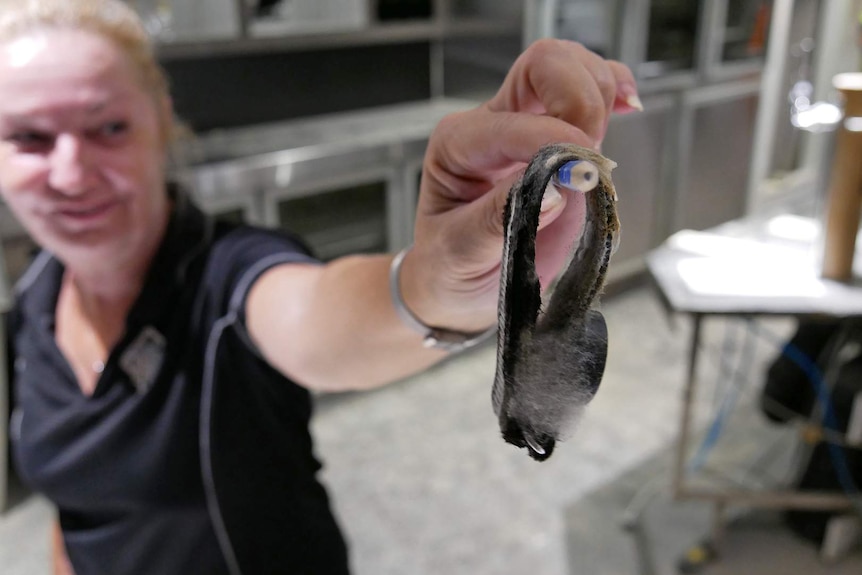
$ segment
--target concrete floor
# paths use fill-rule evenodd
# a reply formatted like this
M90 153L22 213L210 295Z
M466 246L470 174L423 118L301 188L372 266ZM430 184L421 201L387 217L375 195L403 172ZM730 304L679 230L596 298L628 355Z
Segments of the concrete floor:
M540 464L501 440L489 399L496 351L490 346L474 350L410 379L373 392L321 397L313 426L318 453L325 463L323 475L351 546L353 570L358 575L501 575L530 573L552 575L617 573L613 547L585 546L571 539L571 533L591 528L570 513L591 496L657 457L671 446L676 434L690 323L683 316L669 322L649 287L639 287L606 299L603 305L611 340L604 383L572 440L560 445L550 460ZM49 505L37 497L0 519L0 574L29 575L47 573ZM697 422L706 422L716 397L713 387L715 363L705 362ZM741 404L753 405L763 366L776 352L767 346L759 346L752 386L741 397ZM705 324L705 347L713 352L720 348L726 322L714 319ZM591 570L574 569L569 558L573 548L591 555ZM770 320L771 329L787 334L792 326L787 321ZM698 534L687 533L682 548Z

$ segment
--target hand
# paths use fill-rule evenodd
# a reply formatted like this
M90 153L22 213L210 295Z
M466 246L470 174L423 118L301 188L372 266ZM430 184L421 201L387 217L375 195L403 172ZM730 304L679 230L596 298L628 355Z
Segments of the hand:
M547 143L566 142L599 149L613 111L630 112L640 108L634 76L624 64L603 59L577 43L558 40L542 40L529 47L514 63L497 95L476 109L446 117L432 134L424 162L415 233L415 243L402 268L402 288L407 305L427 324L469 331L482 330L495 322L503 237L503 213L508 191L537 150ZM541 216L537 241L536 265L543 287L558 273L583 226L585 204L583 195L565 192L557 199L548 198Z

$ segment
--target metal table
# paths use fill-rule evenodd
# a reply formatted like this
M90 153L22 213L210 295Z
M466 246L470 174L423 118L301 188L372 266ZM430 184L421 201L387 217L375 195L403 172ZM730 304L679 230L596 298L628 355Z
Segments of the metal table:
M674 465L672 492L677 500L693 499L709 501L715 505L715 537L720 536L722 512L727 505L737 504L750 507L784 509L848 510L853 504L844 494L790 490L718 489L695 488L687 483L686 462L691 434L693 400L698 376L698 361L702 322L709 316L731 316L749 318L768 316L786 316L800 318L833 318L848 326L862 320L862 288L857 280L849 285L820 278L820 226L816 220L789 214L771 216L731 222L705 232L680 231L647 256L647 266L660 296L669 311L689 314L693 320ZM854 270L858 279L862 270L862 249L858 249Z

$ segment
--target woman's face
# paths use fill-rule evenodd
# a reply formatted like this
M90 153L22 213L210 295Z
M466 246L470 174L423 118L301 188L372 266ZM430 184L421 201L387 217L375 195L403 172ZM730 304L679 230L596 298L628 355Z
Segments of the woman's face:
M94 33L68 29L44 29L0 43L0 192L12 211L37 242L66 262L120 263L153 247L167 218L167 200L164 183L164 114L171 114L167 102L161 102L143 87L134 66L112 42Z

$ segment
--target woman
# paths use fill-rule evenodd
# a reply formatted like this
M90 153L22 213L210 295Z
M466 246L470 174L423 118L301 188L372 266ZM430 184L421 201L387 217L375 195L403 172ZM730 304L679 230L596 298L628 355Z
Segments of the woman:
M5 201L43 250L18 285L10 326L15 360L15 411L11 424L15 462L24 480L54 501L59 509L58 572L127 574L132 573L347 573L347 552L317 475L308 428L311 390L369 389L418 371L445 357L447 351L423 346L423 333L400 319L398 305L405 307L424 325L442 327L467 340L495 323L504 198L517 173L542 144L558 140L598 147L612 112L639 108L634 80L624 65L604 60L575 44L544 40L528 49L514 65L497 95L479 108L444 119L432 135L424 164L414 246L400 262L398 292L387 289L392 255L351 256L323 265L313 260L298 242L283 233L213 223L167 182L165 161L173 115L167 86L138 18L117 0L0 0L0 190ZM543 277L553 276L583 218L583 199L552 194L543 209L537 264Z

